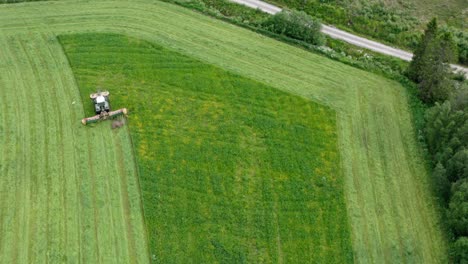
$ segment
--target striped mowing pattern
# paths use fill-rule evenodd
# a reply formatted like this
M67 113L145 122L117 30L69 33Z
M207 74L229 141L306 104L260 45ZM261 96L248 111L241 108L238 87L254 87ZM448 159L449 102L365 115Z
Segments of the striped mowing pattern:
M84 114L79 93L63 52L54 35L46 34L20 33L13 36L0 35L0 88L0 105L1 109L0 122L0 170L0 263L144 263L149 260L146 242L137 177L127 130L111 131L109 123L89 128L83 126L80 121Z
M405 90L397 83L383 78L304 51L179 7L156 1L136 1L48 2L0 6L0 31L5 43L5 37L32 32L51 34L86 32L112 32L125 34L164 45L206 62L259 81L281 90L290 92L332 107L338 112L337 122L345 184L345 191L355 259L358 263L432 263L445 262L446 254L444 238L438 224L438 216L429 190L428 175L416 142ZM27 218L30 212L27 205L23 208L13 209L18 212L1 218L2 233L8 233L2 240L2 257L14 258L15 254L3 254L4 247L13 253L28 246L9 223L22 217ZM16 140L29 140L21 133L29 133L22 128L27 121L19 116L27 114L12 111L2 104L2 121L16 127L9 127L8 142L9 149L16 145ZM8 101L3 90L8 90L10 95L19 89L11 80L23 81L36 76L23 73L13 76L10 70L0 72L2 83L2 101ZM18 188L16 176L31 168L15 167L2 172L2 178L6 178L3 190ZM19 197L27 197L29 193L2 193L2 210L8 210ZM20 156L20 150L2 151L2 160L13 157L11 152L22 157L24 164L28 164L28 155ZM16 61L9 49L1 49L2 56L9 56L11 62ZM1 59L2 69L9 66ZM47 227L41 231L36 233L47 234ZM2 143L6 143L6 136L2 134ZM85 246L89 246L96 242L89 241ZM69 71L64 65L60 70ZM4 244L12 240L18 242Z

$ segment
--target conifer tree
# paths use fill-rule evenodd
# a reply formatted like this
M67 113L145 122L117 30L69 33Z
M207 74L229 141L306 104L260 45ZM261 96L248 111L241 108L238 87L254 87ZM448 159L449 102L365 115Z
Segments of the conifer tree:
M451 32L444 32L440 37L440 45L439 43L440 48L440 52L441 60L445 63L457 62L458 55L457 46L454 40L453 36Z
M414 54L413 60L411 62L408 69L408 75L413 81L417 82L420 94L420 98L427 103L442 102L448 98L452 89L452 84L449 77L451 69L449 63L456 59L456 46L450 33L439 34L437 25L437 21L434 17L429 23Z
M425 31L421 38L421 39L414 53L413 58L409 66L408 70L408 74L409 78L418 83L421 82L421 75L422 69L424 64L428 63L429 58L428 57L429 54L428 49L430 49L431 45L433 46L435 42L437 42L438 27L436 17L429 22Z

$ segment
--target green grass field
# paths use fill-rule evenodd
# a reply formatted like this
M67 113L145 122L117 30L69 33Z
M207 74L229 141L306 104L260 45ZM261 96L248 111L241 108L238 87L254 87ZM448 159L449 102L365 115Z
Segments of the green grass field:
M10 106L20 107L8 99L17 91L36 93L34 98L15 97L14 100L30 100L45 109L51 104L42 106L38 98L40 90L68 89L79 97L64 55L55 39L55 35L88 32L111 32L127 35L166 47L193 58L278 89L333 108L336 112L336 123L347 213L350 226L354 261L361 263L443 263L446 259L446 244L439 226L439 218L429 188L428 175L416 142L405 90L398 83L339 63L173 5L149 0L138 1L44 2L0 6L0 34L2 42L16 41L0 51L2 58L10 58L0 60L1 100ZM110 228L109 221L98 218L97 232L95 222L85 223L92 215L75 214L84 220L63 224L70 217L61 215L54 221L40 221L41 229L16 223L24 223L31 219L44 219L38 215L52 207L29 196L32 192L21 187L23 178L17 175L40 175L32 172L37 171L42 175L49 175L49 171L60 174L62 178L90 178L90 174L85 175L62 173L50 166L37 168L44 165L36 156L19 154L22 147L17 147L18 151L5 148L2 152L1 160L20 155L24 161L20 166L2 170L2 181L0 230L2 239L0 256L3 262L20 257L19 252L27 252L31 258L45 258L58 250L71 259L76 247L50 242L31 243L25 235L34 230L34 236L47 236L48 232L63 234L60 230L79 230L83 227L91 235ZM0 134L0 141L9 146L23 146L16 142L31 138L23 135L39 111L20 112L2 104L2 131L16 119L15 127L8 127L10 132ZM73 137L78 143L56 144L80 153L81 139L90 141L82 159L91 162L98 162L86 157L87 153L97 154L107 142L99 131L108 127L88 130L101 143L94 145L87 134ZM89 235L81 245L90 248L80 250L80 256L110 256L107 252L116 252L116 244L102 243ZM79 127L72 128L83 115L80 105L71 118L56 119L53 115L66 115L66 111L49 111L44 119L53 120L67 128L82 132ZM30 52L34 52L30 57L38 61L37 71L23 69L28 62L25 58ZM35 152L54 153L50 144L36 144ZM40 47L14 52L13 47L29 42ZM56 136L43 130L52 130L51 125L40 125L35 133L42 130L43 137ZM64 182L51 177L50 188L63 188ZM124 154L128 149L128 137L125 133L120 138ZM89 189L89 195L84 191L77 193L87 199L97 194ZM61 78L68 81L64 84L47 85ZM128 196L137 197L137 191L128 187ZM122 233L103 233L107 240ZM63 104L57 100L47 99L56 105L55 110ZM28 190L38 190L44 186L33 186L32 181ZM12 206L16 201L24 201L24 207ZM55 192L43 192L43 197L54 196ZM53 198L42 198L43 201L56 202ZM98 205L109 206L100 199ZM130 223L140 215L133 214ZM76 158L76 166L81 165L80 159ZM132 241L143 243L143 238ZM140 251L144 246L135 244ZM48 69L56 73L41 72ZM128 175L135 175L131 168ZM72 239L68 234L63 240ZM129 240L115 239L122 243ZM37 209L36 214L32 209L35 205ZM104 211L111 216L113 211ZM105 164L110 167L117 163ZM35 104L27 104L30 109ZM26 159L36 159L35 163Z
M22 34L7 36L0 34L0 105L1 109L0 122L0 221L0 263L142 263L148 259L147 246L143 222L138 182L128 134L125 130L113 132L106 126L87 129L78 122L84 114L79 93L60 45L53 36L38 34Z
M345 263L353 260L343 192L343 181L338 153L335 112L301 97L288 94L189 58L156 45L117 35L88 34L60 37L78 83L84 101L96 86L109 88L115 105L126 107L132 112L129 119L130 131L134 139L141 180L146 220L149 235L151 253L160 263L240 263L276 262L299 263L305 259L327 262Z

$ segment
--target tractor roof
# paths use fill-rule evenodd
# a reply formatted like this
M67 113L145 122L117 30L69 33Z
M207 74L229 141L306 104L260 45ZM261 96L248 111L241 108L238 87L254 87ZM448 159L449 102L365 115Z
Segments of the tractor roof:
M96 103L101 103L105 102L105 97L101 95L100 95L96 97Z

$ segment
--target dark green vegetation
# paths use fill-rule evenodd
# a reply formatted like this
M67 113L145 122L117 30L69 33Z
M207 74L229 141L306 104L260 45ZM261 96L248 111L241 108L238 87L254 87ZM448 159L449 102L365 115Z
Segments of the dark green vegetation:
M427 121L426 130L426 137L429 151L435 165L433 176L436 185L437 191L441 198L442 203L447 207L446 216L446 224L450 232L450 236L453 242L452 249L452 254L453 260L457 263L466 263L468 259L467 251L468 247L468 140L468 96L464 95L463 101L454 100L446 101L442 104L436 103L436 105L428 110L426 116Z
M459 61L464 64L468 64L468 33L464 31L468 22L465 13L468 7L466 1L460 0L440 1L434 0L420 1L378 1L360 0L356 1L334 0L319 1L319 0L306 1L298 0L270 0L269 2L282 6L303 11L330 24L386 42L411 49L415 48L418 42L420 32L426 22L434 16L438 16L444 22L449 24L443 29L453 33L460 51L459 56ZM419 12L432 5L439 4L437 8L421 12Z
M436 193L439 197L445 213L445 224L451 243L450 255L453 263L464 263L468 262L468 215L468 86L463 76L457 80L453 75L448 64L454 56L456 48L450 34L440 32L435 18L429 22L416 50L407 72L408 76L418 84L420 99L429 105L436 104L426 110L425 119L425 141L433 166L433 171L432 175Z
M408 70L408 77L418 84L420 97L424 102L429 103L446 100L450 94L450 87L454 85L451 79L452 70L448 64L453 61L456 53L456 47L450 33L441 33L438 27L436 19L432 19L429 23L415 51L413 59L410 64Z
M274 33L284 35L291 38L304 41L311 44L316 45L322 45L324 41L321 31L321 23L317 19L313 19L312 17L301 11L291 10L284 10L274 15L269 17L262 25L265 29Z
M441 203L446 209L446 228L452 241L451 258L456 263L468 263L468 257L465 253L468 249L468 186L468 86L463 77L459 80L451 79L452 74L448 63L455 53L455 48L450 34L440 32L435 18L429 22L407 71L409 77L419 84L419 97L428 104L436 103L434 106L426 110L425 121L425 136L427 147L433 166L433 179L436 192L439 196Z
M112 95L111 101L114 107L128 107L130 112L129 125L135 145L150 243L150 250L154 260L164 263L181 263L189 261L197 263L228 262L301 262L306 259L327 262L351 263L353 258L343 193L343 182L335 128L336 115L333 110L211 66L150 43L117 35L103 34L63 35L60 39L72 67L83 99L87 103L87 96L97 86L109 89Z

